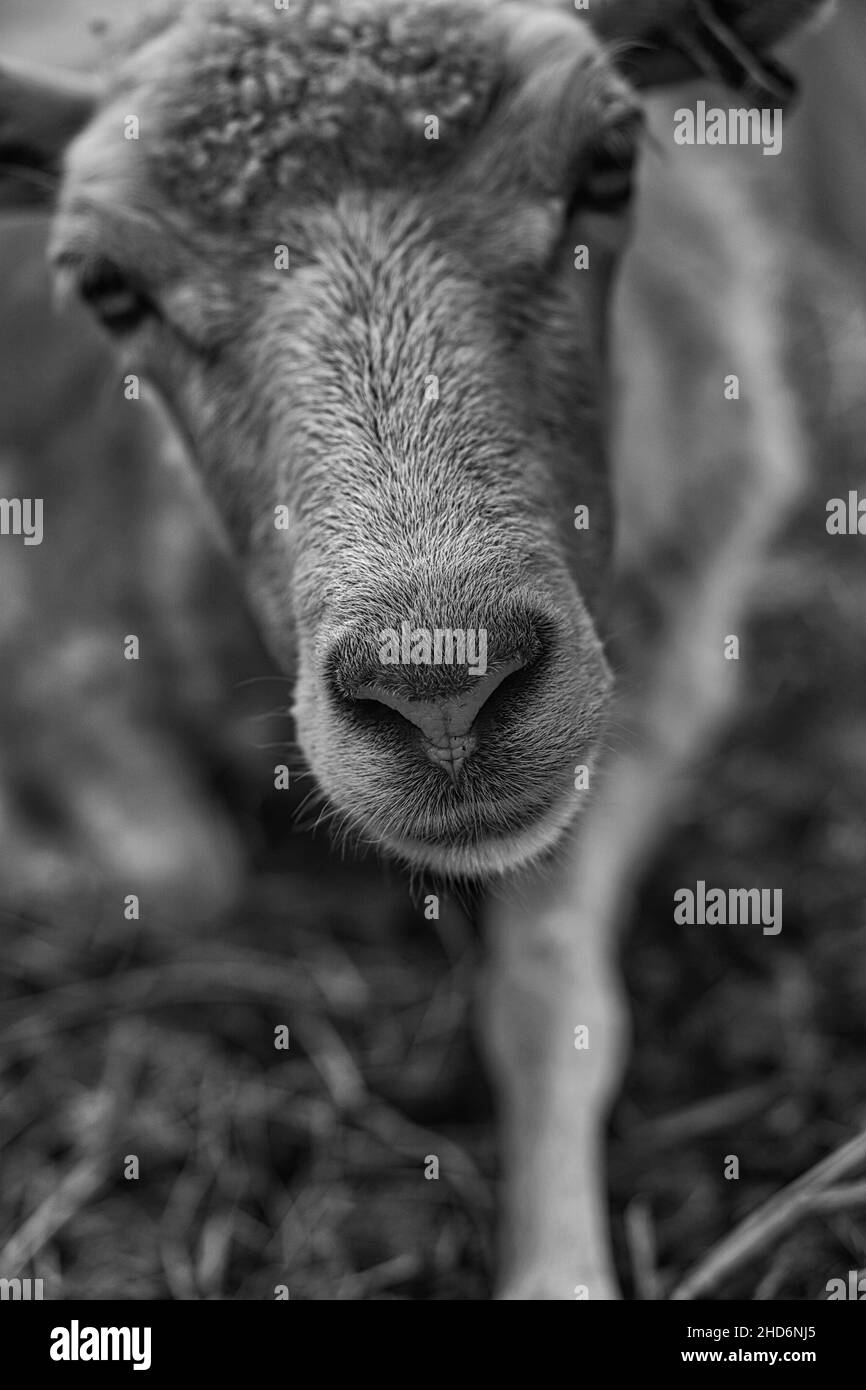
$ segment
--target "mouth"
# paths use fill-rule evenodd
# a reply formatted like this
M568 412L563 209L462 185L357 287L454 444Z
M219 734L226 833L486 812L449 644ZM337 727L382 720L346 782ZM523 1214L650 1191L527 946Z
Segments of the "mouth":
M413 870L428 870L447 879L479 883L508 874L552 852L583 808L590 794L587 788L574 785L575 754L547 760L527 779L525 759L506 763L506 767L523 769L523 779L514 771L506 776L501 765L493 778L488 770L475 768L470 757L458 785L447 767L433 769L428 759L418 757L408 765L392 763L386 785L381 779L381 764L377 758L367 763L368 774L376 770L379 776L355 780L356 795L347 796L345 784L332 782L325 792L338 815L341 838L359 850L372 850ZM594 739L577 743L578 761L588 769L595 764L598 745Z
M376 795L356 804L353 821L361 839L411 867L425 868L456 878L483 878L508 872L551 849L582 807L589 793L575 786L574 763L592 764L597 741L574 741L570 749L547 747L545 756L528 757L525 739L521 748L516 739L506 746L504 738L498 749L467 757L461 776L455 779L448 765L435 766L419 748L405 749L406 763L391 763L388 789L380 780Z
M483 881L503 876L541 858L555 848L579 813L584 799L579 793L553 806L541 817L523 824L498 827L494 822L461 834L423 838L381 836L382 848L408 866L430 870L452 879Z
M403 826L378 820L357 827L365 841L410 868L429 870L451 879L482 881L508 874L540 858L554 849L585 805L589 792L570 789L555 801L548 795L534 807L512 800L493 806L453 806L419 821L417 816L407 816Z

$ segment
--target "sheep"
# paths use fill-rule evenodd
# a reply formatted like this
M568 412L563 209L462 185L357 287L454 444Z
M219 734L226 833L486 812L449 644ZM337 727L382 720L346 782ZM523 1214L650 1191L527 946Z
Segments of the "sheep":
M679 44L685 5L659 5L640 29L630 3L598 5L597 30L567 7L454 0L422 6L407 0L319 0L293 12L252 0L204 0L151 15L122 42L96 106L73 91L58 95L58 149L37 150L49 168L74 125L82 131L65 153L51 254L61 283L75 288L119 346L127 363L157 387L188 437L270 651L294 681L298 740L321 789L354 834L414 868L487 882L490 977L485 1028L502 1096L507 1179L502 1298L615 1298L616 1283L602 1217L600 1123L620 1070L626 1028L613 960L616 924L692 759L735 707L736 670L723 662L723 639L745 620L770 549L805 495L809 466L803 421L792 408L786 331L790 274L765 209L731 162L672 161L643 181L632 250L620 268L643 121L639 87L688 72L701 43ZM383 670L380 635L403 627L484 632L488 684L469 671L419 662ZM812 7L765 4L732 18L761 51ZM640 46L618 58L605 42L648 33L657 40L643 65ZM729 372L751 388L724 401ZM671 113L658 101L657 130L672 129ZM577 1054L576 1028L588 1028L592 1046Z

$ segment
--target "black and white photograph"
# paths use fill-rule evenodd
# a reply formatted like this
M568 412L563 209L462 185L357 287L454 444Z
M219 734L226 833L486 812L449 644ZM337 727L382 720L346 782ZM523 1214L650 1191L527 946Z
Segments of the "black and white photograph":
M0 4L0 1324L30 1373L86 1374L91 1361L155 1376L206 1365L169 1338L191 1325L181 1305L391 1301L560 1301L631 1306L572 1315L585 1367L619 1338L635 1370L717 1361L830 1364L833 1323L799 1304L866 1300L866 6L858 0L3 0ZM271 1307L268 1336L298 1336L307 1316ZM248 1314L234 1307L205 1324L230 1332Z

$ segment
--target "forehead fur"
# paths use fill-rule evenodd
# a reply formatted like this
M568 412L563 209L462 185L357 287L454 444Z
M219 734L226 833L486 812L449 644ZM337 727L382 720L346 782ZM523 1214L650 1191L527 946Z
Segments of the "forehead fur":
M410 178L413 167L444 159L462 146L468 131L479 124L493 97L497 75L495 55L481 37L481 21L491 8L485 0L437 0L421 5L415 0L313 0L276 11L272 0L187 0L173 20L146 21L133 38L133 49L115 77L111 97L121 97L140 119L142 148L152 181L175 202L194 205L207 216L243 222L288 188L330 188L336 179L356 176L370 184L399 169ZM425 118L437 117L439 140L425 139Z
M610 79L589 26L540 6L476 0L293 0L289 9L276 9L272 0L177 0L149 14L120 45L102 121L117 131L119 112L138 116L142 133L136 153L147 172L147 180L165 202L201 215L211 225L255 225L265 207L284 205L287 191L326 196L351 183L413 187L422 176L434 175L464 154L476 132L541 53L546 63L587 62L588 80L567 83L570 106L579 94L587 120L610 101ZM429 138L431 117L437 120L436 139ZM519 131L507 138L520 144Z

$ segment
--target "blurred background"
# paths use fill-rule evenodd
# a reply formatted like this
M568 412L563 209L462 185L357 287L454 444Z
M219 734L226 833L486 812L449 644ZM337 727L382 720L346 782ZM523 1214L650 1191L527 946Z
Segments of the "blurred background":
M155 413L123 401L119 372L83 311L53 311L44 263L45 219L0 217L0 496L44 498L45 543L0 545L0 1277L43 1277L47 1298L272 1298L279 1284L301 1299L476 1299L490 1296L498 1161L491 1103L473 1035L473 1002L481 956L469 904L443 897L439 921L424 919L423 892L385 864L336 857L304 801L310 789L293 746L288 691L262 648L179 448ZM764 640L765 668L739 725L699 772L694 795L644 883L623 954L634 1010L634 1050L627 1083L610 1125L611 1202L621 1275L630 1296L661 1297L744 1216L864 1126L864 827L863 636L836 623L839 585L861 613L863 578L853 570L817 581L799 625ZM786 220L809 235L857 295L863 288L866 10L847 0L829 28L799 40L787 56L805 91L784 135L801 172ZM713 1297L821 1299L827 1280L866 1265L866 1219L855 1193L738 1263ZM133 0L4 0L0 53L86 68L98 62L100 27L138 9ZM691 881L749 883L759 862L763 882L785 885L785 946L768 961L753 938L690 935L670 923L672 888ZM720 1153L741 1155L741 1181L720 1182ZM275 764L292 767L290 792L273 790ZM140 660L123 660L125 635L139 636ZM423 1178L429 1154L440 1158L440 1181ZM797 737L806 714L819 733L807 744ZM290 1029L289 1050L274 1047L279 1026Z

